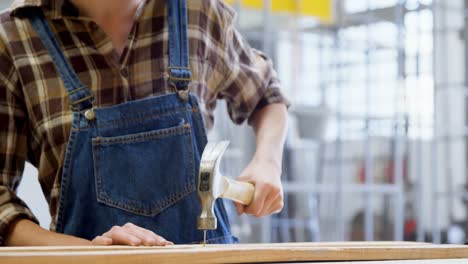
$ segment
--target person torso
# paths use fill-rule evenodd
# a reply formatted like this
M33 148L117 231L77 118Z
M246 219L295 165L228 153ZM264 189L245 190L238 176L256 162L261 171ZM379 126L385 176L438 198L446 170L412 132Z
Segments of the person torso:
M105 107L140 99L169 93L167 66L168 58L166 11L164 1L148 1L137 16L122 56L118 56L104 32L91 20L79 17L71 6L64 5L62 17L58 19L52 19L50 24L65 54L82 82L93 91L95 98L95 106ZM9 32L12 59L18 73L18 80L22 85L29 117L28 132L31 154L28 158L38 169L41 176L41 183L52 214L52 228L54 230L60 189L60 176L73 114L69 106L68 96L48 54L35 35L31 33L26 21L19 20L15 23L26 23ZM207 1L189 1L188 13L190 52L189 57L193 80L190 84L190 90L198 95L206 124L212 126L212 114L216 99L216 88L208 84L222 83L225 64L217 60L215 47L210 43L210 36L219 35L220 27L212 22Z

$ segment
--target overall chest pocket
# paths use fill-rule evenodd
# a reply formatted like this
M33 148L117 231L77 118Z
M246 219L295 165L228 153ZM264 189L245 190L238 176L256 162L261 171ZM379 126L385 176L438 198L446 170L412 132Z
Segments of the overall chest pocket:
M163 129L115 137L104 138L100 137L92 139L95 178L97 197L98 202L140 215L154 216L189 194L196 190L196 182L191 131L189 123L179 126Z

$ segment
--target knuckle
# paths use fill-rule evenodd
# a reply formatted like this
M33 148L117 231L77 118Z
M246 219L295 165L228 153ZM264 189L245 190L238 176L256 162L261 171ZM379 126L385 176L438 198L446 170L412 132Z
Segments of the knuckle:
M273 194L277 195L281 193L281 187L278 185L274 183L269 183L269 187L272 193L275 193Z
M128 244L131 246L140 246L141 245L141 241L132 241Z
M261 217L262 215L262 211L261 210L257 210L254 212L254 216L257 217Z
M157 245L158 244L156 240L154 239L150 239L146 241L146 245L151 246Z
M135 225L129 222L128 222L122 227L130 228L134 226Z
M110 229L111 232L115 232L119 230L120 230L121 227L116 225L114 226Z
M269 190L269 187L267 183L261 183L255 188L262 192L265 192Z
M142 238L141 240L142 244L146 245L150 246L148 245L153 245L154 243L154 241L152 239L148 238Z
M274 188L274 186L271 182L265 181L267 182L263 182L263 184L262 184L265 189L270 189L270 190Z

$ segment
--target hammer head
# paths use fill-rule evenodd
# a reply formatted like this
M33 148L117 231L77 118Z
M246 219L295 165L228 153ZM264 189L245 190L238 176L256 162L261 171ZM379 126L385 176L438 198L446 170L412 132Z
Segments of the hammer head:
M201 204L201 212L198 218L197 225L198 229L207 230L217 229L217 220L214 211L214 204L216 200L222 193L222 176L219 170L222 157L229 144L229 141L222 141L217 143L208 143L204 150L201 158L198 182L198 194Z

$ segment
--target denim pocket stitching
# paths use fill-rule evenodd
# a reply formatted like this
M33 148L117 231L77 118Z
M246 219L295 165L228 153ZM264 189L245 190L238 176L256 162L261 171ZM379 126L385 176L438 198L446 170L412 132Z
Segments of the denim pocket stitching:
M185 124L181 126L174 127L148 132L137 133L128 135L112 137L100 137L92 139L92 144L96 146L104 146L116 144L128 144L140 142L146 140L150 140L157 139L174 135L182 135L188 133L190 130L190 124Z
M131 117L126 117L122 120L111 120L102 122L97 126L100 128L110 127L114 127L124 125L139 123L148 121L148 119L154 119L167 116L185 112L191 108L183 107L179 107L177 108L169 109L166 111L150 111L136 114Z
M155 205L148 209L141 208L137 206L132 206L125 203L121 202L114 201L111 197L109 197L105 191L100 191L97 196L98 201L113 207L132 213L136 213L145 216L153 216L159 213L188 195L192 193L196 190L194 182L188 182L185 186L183 191L173 195L169 196L164 199L160 201ZM133 202L138 203L138 200Z
M126 202L115 201L103 190L102 181L97 163L99 163L100 157L99 152L93 147L94 168L96 188L96 197L98 201L107 205L129 212L139 214L145 216L154 216L185 197L196 190L196 185L194 177L195 170L193 161L194 157L192 148L192 136L190 126L191 125L185 124L182 126L154 131L151 131L154 132L173 129L175 133L166 133L159 135L156 132L154 136L150 137L152 139L173 135L177 132L180 132L176 135L184 135L186 147L189 153L192 157L189 162L187 170L189 171L189 177L183 188L180 192L167 196L160 200L155 204L150 206L149 209L135 206L131 206L125 203ZM130 142L127 140L123 142L125 144L142 141L139 138L139 141L134 141ZM109 144L103 144L99 145L95 144L94 139L92 144L96 147ZM128 201L134 204L141 203L138 201ZM150 133L152 132L145 132L140 134Z

